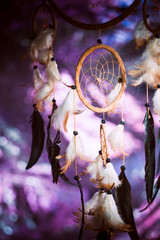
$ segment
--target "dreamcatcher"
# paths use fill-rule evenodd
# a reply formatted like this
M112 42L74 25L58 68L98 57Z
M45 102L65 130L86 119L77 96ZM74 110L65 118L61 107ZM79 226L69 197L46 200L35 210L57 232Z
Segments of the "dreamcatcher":
M154 120L150 109L149 98L149 87L156 90L155 91L152 101L153 101L153 109L154 113L160 115L160 70L160 36L159 37L160 29L160 25L159 16L160 6L159 1L149 1L145 0L143 4L143 15L144 21L143 25L147 34L146 34L145 38L147 43L146 47L140 59L140 62L134 66L136 68L129 71L129 75L130 75L137 79L131 84L136 87L137 86L144 82L146 83L146 102L145 106L146 108L146 112L144 120L145 130L145 171L146 193L148 206L152 203L160 187L160 176L154 186L155 175L159 175L160 156L158 156L158 166L157 168L158 170L156 174L155 169L155 153L159 147L159 134L158 137L158 142L156 146L154 131ZM139 35L143 35L141 31L139 31ZM135 32L139 30L136 28Z
M120 230L129 232L130 238L133 239L139 239L134 222L131 201L131 187L124 173L125 167L124 138L124 126L123 111L121 99L125 89L126 81L126 75L123 63L118 53L112 48L106 45L102 45L100 39L98 41L99 44L91 47L83 53L77 65L75 78L76 84L76 89L79 96L84 105L94 112L101 113L103 114L100 126L100 142L101 148L98 155L94 161L89 164L85 172L90 174L90 180L99 189L89 201L85 203L81 210L75 213L76 218L75 219L77 223L83 222L85 229L90 229L98 232L97 239L101 236L106 237L106 239L110 239L114 231ZM122 112L122 119L120 123L107 137L105 129L106 120L105 117L105 113L109 114L112 112L116 113L118 107ZM114 151L118 149L123 156L123 165L121 168L121 174L118 176L109 157L108 143L109 141ZM115 194L115 198L113 197L112 192L114 188Z
M139 239L134 221L131 200L131 188L129 183L125 174L124 130L124 123L122 98L126 84L126 74L123 62L118 54L113 48L102 44L101 39L98 39L97 44L87 49L82 55L76 68L75 85L71 85L64 84L69 90L61 104L56 103L55 90L57 82L62 83L60 74L55 60L52 46L56 31L56 20L50 6L44 2L36 9L33 20L33 26L34 38L31 42L30 51L30 56L34 63L34 72L33 76L34 82L34 111L31 118L32 126L32 144L30 158L26 169L31 168L38 160L42 152L45 138L44 123L40 112L43 111L46 103L50 104L51 112L48 120L46 147L53 177L53 183L57 183L59 176L66 182L72 184L66 176L65 173L71 165L75 165L75 179L80 190L82 207L79 211L75 213L76 221L81 224L80 232L78 239L81 240L83 229L90 229L97 232L97 239L105 238L109 240L115 231L127 231L132 240ZM100 150L95 160L90 162L85 172L90 174L91 182L99 189L90 200L84 204L82 188L78 171L78 160L85 159L83 142L76 126L76 114L80 114L84 111L77 107L77 94L85 106L96 113L102 114L102 118L100 126ZM100 30L105 29L118 23L126 17L139 5L140 1L136 0L129 6L128 10L116 18L103 24L89 24L81 23L65 15L59 8L53 0L48 1L65 20L78 27L91 30ZM60 155L61 133L68 130L67 125L69 117L73 115L73 135L64 155ZM106 123L105 114L121 112L121 122L106 136L105 125ZM109 143L117 156L123 158L123 162L120 175L118 176L110 159L108 147ZM65 162L62 167L60 163L60 158L65 158ZM52 128L56 133L53 141L52 139ZM44 65L44 72L41 73L40 65Z

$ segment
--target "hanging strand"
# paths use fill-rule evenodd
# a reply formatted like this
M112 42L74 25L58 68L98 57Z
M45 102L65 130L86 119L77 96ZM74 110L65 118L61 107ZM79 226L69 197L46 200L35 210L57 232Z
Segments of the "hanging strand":
M77 160L76 145L76 137L78 134L78 132L76 130L76 113L75 115L76 111L75 96L75 89L76 89L75 85L72 86L73 92L73 97L74 111L74 133L73 131L74 136L74 140L75 154L75 169L76 177L78 175L77 166Z
M123 166L125 166L125 158L124 145L124 130L123 132L123 137L122 135L123 141L123 151L122 149L123 155ZM123 101L122 99L121 108L121 119L124 123L124 119L123 106Z
M148 90L148 82L146 82L146 106L148 106L147 108L148 114L149 117L149 104Z

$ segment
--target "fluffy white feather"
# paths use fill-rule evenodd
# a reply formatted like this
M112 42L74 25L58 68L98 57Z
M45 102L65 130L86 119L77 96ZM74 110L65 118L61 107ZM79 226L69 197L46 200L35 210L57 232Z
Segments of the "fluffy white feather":
M95 211L99 205L103 205L103 201L106 194L106 193L99 191L95 193L92 198L85 203L85 213L90 214L88 213L93 213L93 215Z
M53 85L47 84L49 83L44 83L38 91L37 94L37 102L45 100L50 94L52 94L53 89Z
M108 94L108 102L110 105L113 101L114 103L114 101L117 97L121 89L122 85L123 84L118 82L115 86L113 90Z
M98 155L96 159L94 160L96 161L91 162L87 168L87 172L90 173L90 179L92 180L96 180L98 176L101 176L102 175L103 167L103 163L101 155Z
M80 136L78 134L77 136L73 136L66 150L66 162L62 169L64 174L70 166L74 161L76 157L83 158L84 154L84 148L82 140ZM76 142L76 146L75 144ZM76 152L75 150L76 148Z
M112 163L111 162L107 162L106 166L104 167L102 177L103 175L102 183L105 187L106 189L110 190L113 186L113 184L116 188L117 187L122 183L119 180L118 176L114 168Z
M152 35L153 34L149 31L148 30L146 27L146 25L145 25L143 20L139 21L138 21L133 32L133 37L136 42L136 44L137 48L144 45L145 44L145 40L146 42Z
M120 150L118 151L123 152L124 147L123 145L124 143L123 139L124 129L124 124L121 124L121 123L117 125L111 132L108 136L108 141L110 142L111 146L114 150Z
M112 194L106 194L104 200L105 214L104 212L105 216L106 225L110 227L110 228L117 229L123 229L125 226L125 224L121 218L118 212L117 207L116 205L113 197Z
M59 107L56 109L51 117L51 121L54 128L58 130L58 129L61 130L63 129L63 125L67 112L69 116L69 114L73 114L74 112L73 94L73 91L74 91L76 90L71 90L70 93L69 91L66 97Z
M60 78L60 73L59 73L57 64L55 60L53 59L55 58L50 58L50 60L47 64L46 69L46 78L48 82L56 81L60 81L61 77Z
M38 68L38 67L34 69L33 77L34 81L34 87L37 92L44 83L43 77L42 76Z
M54 30L52 29L47 29L43 31L42 31L38 34L34 40L32 40L30 50L30 54L32 57L32 58L36 57L34 58L38 59L39 51L42 51L44 49L50 49L50 47L51 47L54 36Z
M136 78L139 76L140 76L138 80L136 80L134 84L131 85L136 86L137 86L143 82L143 81L147 82L150 86L156 88L157 85L159 81L160 77L159 65L160 61L160 41L158 38L154 38L156 39L151 40L147 46L141 58L140 59L140 64L138 65L136 65L136 69L134 70L130 70L128 74Z
M155 92L152 100L153 102L153 109L154 107L153 111L157 114L160 115L160 88L158 88Z

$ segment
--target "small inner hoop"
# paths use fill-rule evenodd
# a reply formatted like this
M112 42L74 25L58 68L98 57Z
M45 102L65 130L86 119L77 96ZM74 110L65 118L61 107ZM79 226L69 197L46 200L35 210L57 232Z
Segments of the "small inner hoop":
M32 23L33 28L33 32L35 36L41 31L44 30L49 27L52 27L56 34L56 19L51 7L47 4L43 3L44 4L39 5L35 11L33 18L33 25Z
M118 53L112 48L106 45L99 44L91 47L84 52L81 57L78 63L76 70L76 74L75 79L77 92L81 100L84 104L87 107L91 110L99 113L112 111L116 106L118 102L122 96L125 89L126 81L126 74L124 66L122 61ZM108 95L115 87L118 82L118 78L122 78L122 86L117 97L113 102L109 104L107 99Z
M160 1L158 0L144 0L143 5L143 16L145 24L148 30L155 34L156 33L160 33Z

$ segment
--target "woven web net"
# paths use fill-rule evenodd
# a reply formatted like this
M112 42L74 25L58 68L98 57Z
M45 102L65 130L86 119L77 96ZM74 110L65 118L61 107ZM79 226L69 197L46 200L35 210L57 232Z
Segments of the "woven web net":
M44 30L49 27L53 27L54 30L55 28L54 15L53 17L49 6L44 5L44 6L41 5L38 10L34 20L35 21L36 29L36 33L38 33Z
M148 0L147 3L147 13L149 16L149 25L150 25L152 29L157 30L155 29L159 29L159 33L160 31L160 0Z
M86 57L82 65L80 73L79 80L81 90L84 97L92 106L102 108L107 107L109 104L107 98L108 94L114 89L116 84L117 84L119 77L121 77L121 69L119 63L113 54L105 49L98 49L96 50L95 50Z

